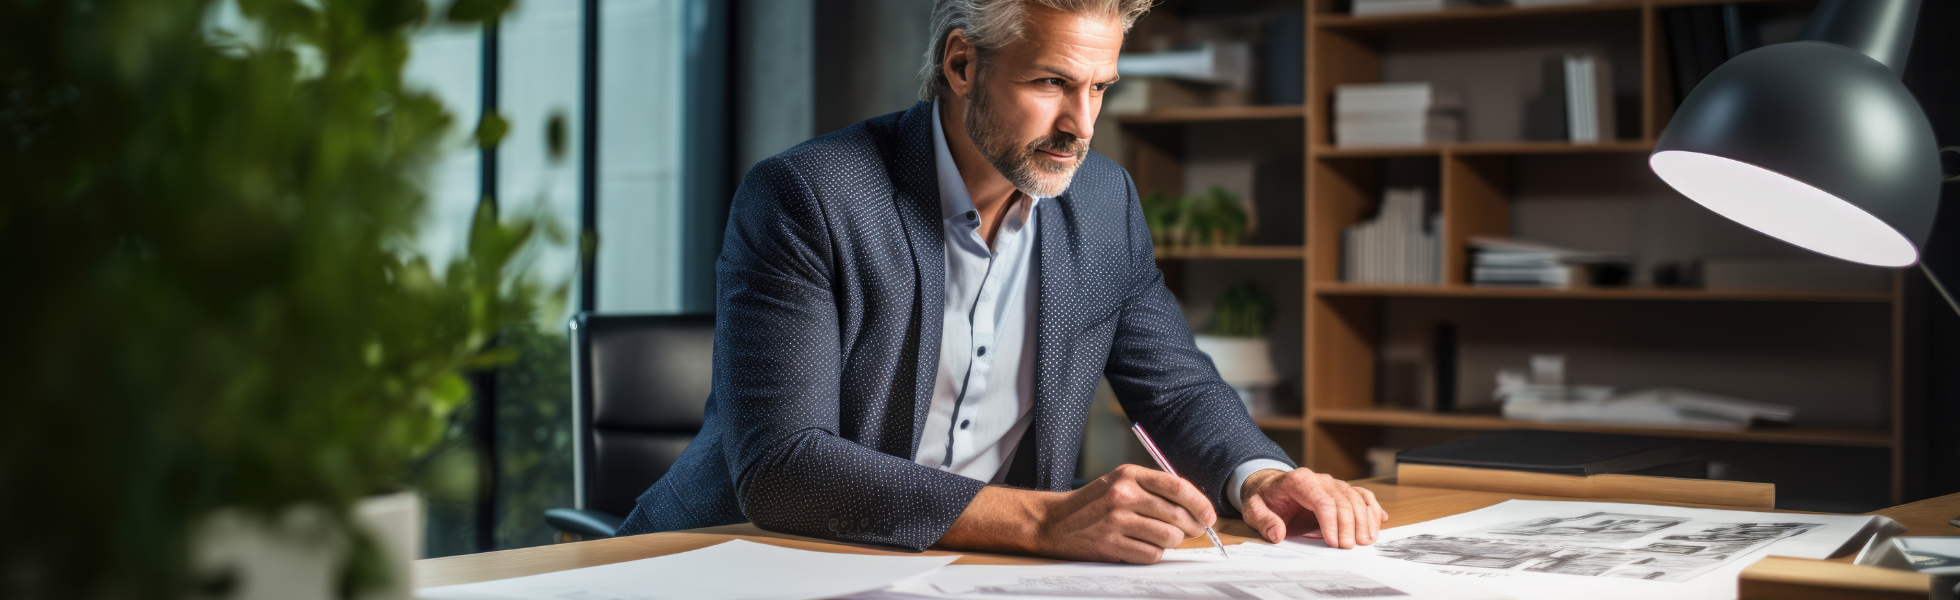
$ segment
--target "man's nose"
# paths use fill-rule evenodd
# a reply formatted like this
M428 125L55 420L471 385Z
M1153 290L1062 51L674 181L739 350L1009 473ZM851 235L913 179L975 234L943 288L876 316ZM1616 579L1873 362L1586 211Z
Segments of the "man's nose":
M1070 134L1080 140L1089 140L1094 132L1094 121L1097 99L1092 96L1086 88L1068 95L1060 112L1056 125L1058 130Z

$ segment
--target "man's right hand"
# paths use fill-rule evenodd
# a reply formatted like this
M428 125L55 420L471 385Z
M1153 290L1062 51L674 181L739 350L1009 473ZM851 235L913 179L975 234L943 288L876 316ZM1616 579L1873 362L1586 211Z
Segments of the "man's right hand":
M1203 528L1216 522L1216 513L1207 498L1188 482L1164 472L1135 465L1123 465L1079 490L1063 493L988 487L979 494L940 540L938 546L961 549L1016 551L1059 559L1148 564L1158 562L1164 549L1173 548L1186 539L1203 535Z

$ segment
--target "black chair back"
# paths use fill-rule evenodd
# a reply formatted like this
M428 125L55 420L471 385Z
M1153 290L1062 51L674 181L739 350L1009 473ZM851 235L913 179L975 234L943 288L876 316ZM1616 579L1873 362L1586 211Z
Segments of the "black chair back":
M597 315L581 312L571 322L576 420L580 435L575 457L576 507L624 518L634 508L635 500L669 469L702 427L704 408L710 392L714 330L713 315Z

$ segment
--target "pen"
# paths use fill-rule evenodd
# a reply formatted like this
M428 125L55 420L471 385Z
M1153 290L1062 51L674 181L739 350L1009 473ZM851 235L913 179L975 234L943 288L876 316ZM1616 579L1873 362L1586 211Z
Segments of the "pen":
M1134 423L1132 429L1144 447L1162 470L1174 476L1178 476L1174 469L1139 423ZM1206 526L1204 531L1211 541L1227 559L1232 558L1211 526Z

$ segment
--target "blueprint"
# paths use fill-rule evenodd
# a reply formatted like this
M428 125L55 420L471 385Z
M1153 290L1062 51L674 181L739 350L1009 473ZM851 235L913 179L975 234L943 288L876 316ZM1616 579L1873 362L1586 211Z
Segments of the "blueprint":
M1382 598L1400 600L1495 600L1504 597L1475 584L1452 580L1416 566L1384 561L1371 564L1336 558L1318 557L1263 544L1244 544L1229 547L1234 558L1225 560L1212 548L1167 551L1165 561L1152 565L1121 565L1082 563L1030 566L948 566L883 592L854 596L852 600L890 600L916 598L952 598L985 600L1079 599L1083 598L1201 600L1218 599L1305 600L1340 598Z
M1425 566L1441 574L1475 580L1520 597L1586 597L1590 599L1669 597L1673 600L1734 598L1738 572L1767 553L1820 559L1857 548L1873 517L1756 512L1583 502L1513 501L1475 511L1384 531L1377 544L1350 551L1329 549L1317 540L1291 539L1281 546L1324 556L1361 557Z

